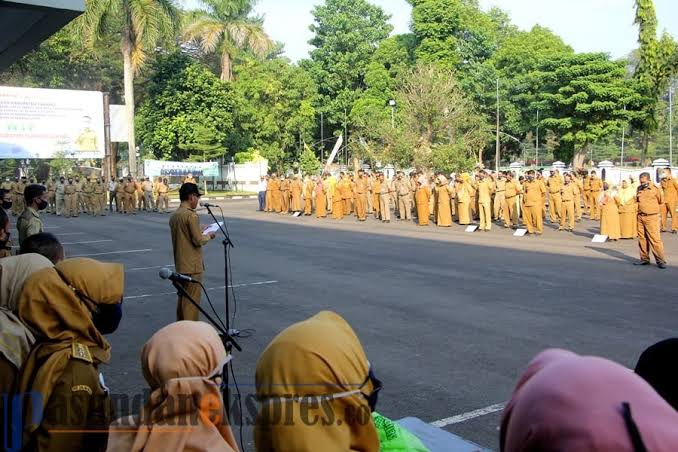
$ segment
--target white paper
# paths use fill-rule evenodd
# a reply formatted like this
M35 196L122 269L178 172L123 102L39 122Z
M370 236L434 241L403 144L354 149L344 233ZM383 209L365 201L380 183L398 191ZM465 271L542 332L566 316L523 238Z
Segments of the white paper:
M211 233L215 233L220 230L220 226L223 226L223 222L218 222L220 223L214 223L209 226L203 231L203 235L208 235Z
M464 232L471 233L475 232L478 228L478 226L476 225L469 225L471 226L467 226L467 227Z
M513 235L517 237L521 237L525 236L528 231L526 230L528 229L517 229Z
M604 243L607 241L608 237L607 235L601 235L597 234L593 237L592 242L593 243Z

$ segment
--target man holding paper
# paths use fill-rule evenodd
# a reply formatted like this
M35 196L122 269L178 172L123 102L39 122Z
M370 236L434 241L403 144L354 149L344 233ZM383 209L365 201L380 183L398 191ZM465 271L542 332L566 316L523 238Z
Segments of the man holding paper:
M207 230L203 233L196 210L201 194L196 184L190 183L184 183L179 190L181 204L169 220L174 254L175 271L189 276L195 281L202 281L204 269L202 247L215 237L215 231ZM199 317L199 311L189 300L180 296L177 305L177 321L186 320L198 321ZM200 285L194 282L183 282L183 287L190 296L196 303L200 303L201 293Z

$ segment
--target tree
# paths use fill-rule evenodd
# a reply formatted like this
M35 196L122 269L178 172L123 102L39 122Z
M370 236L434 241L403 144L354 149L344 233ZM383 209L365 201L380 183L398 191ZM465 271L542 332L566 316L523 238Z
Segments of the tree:
M413 166L449 172L469 169L478 159L488 137L486 131L488 126L477 113L473 104L463 93L453 73L435 66L420 64L403 76L403 83L395 95L399 105L397 126L393 129L390 123L381 125L381 139L385 148L384 159L404 167Z
M304 143L304 150L300 157L299 165L301 169L303 174L317 174L317 173L321 166L321 163L314 151L308 146Z
M361 91L365 86L365 75L372 56L380 42L388 37L393 28L388 22L390 17L380 8L371 4L366 0L326 0L323 5L315 6L313 10L314 22L310 28L314 36L309 43L316 48L311 51L310 58L302 64L309 72L317 84L320 95L317 100L318 110L325 112L325 118L330 127L337 129L343 128L345 111L350 112Z
M536 105L543 114L542 126L557 133L560 138L558 157L566 160L573 159L573 167L583 167L584 160L590 144L620 131L622 124L637 115L640 104L640 96L629 81L624 78L625 71L624 62L611 62L606 54L589 53L572 55L565 54L547 59L531 77L538 93Z
M237 80L234 84L235 104L235 130L229 140L230 147L238 151L256 150L269 161L272 168L281 169L285 163L290 164L297 159L300 152L300 142L312 142L315 125L316 111L313 106L317 93L316 86L308 73L284 60L279 59L261 62L249 58L236 68Z
M157 158L167 160L206 159L210 160L222 156L227 146L228 138L233 129L233 115L234 97L230 84L222 81L207 68L190 60L185 54L172 54L158 60L154 67L153 75L149 80L148 94L139 111L138 120L139 135L144 152L148 152Z
M183 37L189 41L197 41L204 52L209 53L217 52L220 56L221 80L228 81L233 81L232 63L235 57L240 51L248 51L259 58L264 58L274 49L275 44L263 30L263 18L251 16L255 0L201 0L204 8L187 14L183 30Z
M78 19L79 32L84 37L90 48L94 49L96 44L109 37L112 31L120 36L120 48L123 59L124 83L124 92L128 130L128 161L131 174L136 175L137 171L135 135L135 124L134 77L159 42L169 37L173 37L178 23L178 15L172 0L87 0L85 13Z

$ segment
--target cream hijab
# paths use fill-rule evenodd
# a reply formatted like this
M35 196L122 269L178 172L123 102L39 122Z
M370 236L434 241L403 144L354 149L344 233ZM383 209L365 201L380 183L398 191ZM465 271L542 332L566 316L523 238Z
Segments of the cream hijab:
M115 421L110 427L107 451L133 452L142 450L168 452L173 451L195 452L202 451L232 452L239 450L224 414L223 401L215 375L220 375L227 356L222 342L214 328L204 322L190 321L181 321L169 325L156 332L142 349L141 362L144 376L152 391L148 402L139 414Z
M380 447L377 432L371 419L368 403L361 394L344 395L333 399L320 397L353 391L357 389L366 394L372 393L373 385L369 381L361 388L369 372L369 363L359 340L350 325L339 315L325 311L285 329L268 345L259 359L256 370L256 382L257 396L260 401L260 410L254 432L256 451L295 452L344 452L349 451L378 452ZM309 396L299 401L290 397ZM320 419L313 426L308 419ZM350 419L350 413L359 414Z
M51 261L39 254L28 254L4 258L0 262L0 353L18 369L20 369L27 356L35 340L33 335L18 318L19 298L26 280L31 274L39 270L53 266Z

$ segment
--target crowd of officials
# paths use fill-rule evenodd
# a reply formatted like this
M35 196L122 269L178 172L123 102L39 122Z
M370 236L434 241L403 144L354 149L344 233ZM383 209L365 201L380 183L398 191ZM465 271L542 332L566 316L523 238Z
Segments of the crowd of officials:
M449 179L443 174L426 174L414 171L408 175L399 170L393 179L386 179L383 173L369 174L361 169L355 175L342 173L337 177L327 174L321 176L294 176L290 178L273 174L263 177L259 189L259 209L266 212L295 213L322 218L340 219L354 214L358 221L366 221L369 216L386 223L391 222L392 214L400 221L414 221L421 226L428 226L431 222L440 227L450 227L455 222L461 225L479 224L479 231L490 231L494 222L513 229L524 227L529 235L542 235L545 220L558 226L559 231L573 231L585 214L591 219L600 223L600 234L612 240L639 238L642 263L648 263L651 248L661 269L666 263L660 231L669 232L669 218L672 233L678 233L678 222L675 217L678 200L678 183L667 169L659 185L652 184L648 173L640 176L640 181L630 177L617 186L604 181L593 171L580 171L561 174L558 170L552 170L548 176L532 170L519 177L510 172L495 173L481 170L472 173L451 174Z

